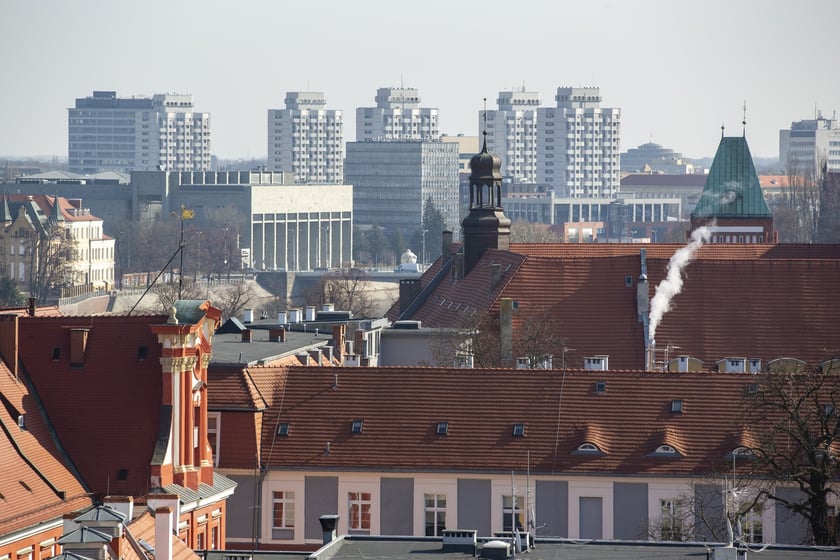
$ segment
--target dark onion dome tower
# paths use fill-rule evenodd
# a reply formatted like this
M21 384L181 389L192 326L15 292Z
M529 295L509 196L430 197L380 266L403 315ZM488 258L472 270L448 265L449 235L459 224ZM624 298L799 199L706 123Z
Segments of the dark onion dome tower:
M464 276L469 273L487 249L509 250L511 220L504 215L501 203L501 194L502 176L500 171L501 159L497 156L488 152L486 144L486 131L484 131L484 140L481 152L472 157L470 161L471 174L469 178L470 186L470 212L462 221L464 264Z

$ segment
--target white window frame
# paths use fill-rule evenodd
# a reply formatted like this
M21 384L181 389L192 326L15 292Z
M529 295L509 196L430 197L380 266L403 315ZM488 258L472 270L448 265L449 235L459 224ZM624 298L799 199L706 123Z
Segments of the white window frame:
M522 531L526 531L525 522L525 503L524 496L519 495L515 496L515 504L512 495L502 495L502 527L504 531L512 531L515 529ZM511 520L510 526L505 523L509 515ZM514 517L518 523L514 523Z
M677 498L664 498L660 500L660 516L659 525L660 539L664 541L682 541L684 534L683 520L684 506L683 501Z
M372 496L370 492L348 492L348 529L351 531L370 531L371 527L372 501Z
M295 491L278 490L272 492L272 512L271 521L273 529L295 529ZM282 504L282 514L281 525L277 525L277 511L276 509L278 504Z
M219 454L221 424L221 412L207 412L207 437L208 443L211 447L213 458L213 466L218 468L220 452ZM211 418L215 420L215 427L211 429ZM215 443L213 444L210 437L211 433L214 435Z
M426 493L424 496L424 534L427 536L441 536L442 531L446 529L446 494L432 494ZM431 525L432 533L428 533ZM430 514L432 522L430 524Z

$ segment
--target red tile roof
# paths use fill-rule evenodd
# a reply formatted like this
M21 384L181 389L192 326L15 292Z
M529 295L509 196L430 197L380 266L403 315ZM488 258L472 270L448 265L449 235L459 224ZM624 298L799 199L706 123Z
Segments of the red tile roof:
M702 360L706 369L714 368L716 360L735 356L760 359L764 362L789 355L813 363L826 359L828 350L840 348L840 335L831 303L840 301L840 245L703 245L685 270L683 291L672 299L672 309L665 314L656 335L658 349L672 348L671 356L688 355ZM510 251L488 251L465 279L443 281L409 319L420 319L426 327L456 327L464 325L465 315L498 314L499 298L512 298L520 305L514 317L515 328L525 317L549 314L557 325L558 334L573 351L567 363L582 365L583 357L598 354L609 355L612 369L635 369L644 367L645 333L636 316L636 284L641 273L640 250L645 249L650 298L665 275L669 260L682 244L650 244L643 247L627 244L513 244ZM501 263L505 272L497 288L490 291L490 264ZM387 315L392 321L398 314L396 305ZM430 282L432 271L420 280L424 286ZM632 286L624 284L629 276Z
M56 444L44 420L35 399L22 381L14 378L6 366L0 362L0 395L3 401L0 407L0 501L0 536L30 527L92 505L92 500L80 480L73 474L71 465ZM23 415L25 428L18 427L18 415Z
M272 468L408 470L417 471L511 471L529 468L534 473L599 473L656 475L699 475L718 467L740 436L735 427L741 395L754 378L748 375L576 371L540 370L487 370L420 368L347 368L289 367L285 383L277 383L262 435L262 462ZM651 456L660 445L672 445L680 457ZM586 441L600 447L604 454L574 453ZM363 419L362 433L350 433L353 419ZM289 436L276 435L278 423L289 423ZM525 423L525 437L513 436L513 425ZM448 422L448 435L436 435L437 422ZM681 400L683 413L671 413L671 400ZM597 381L606 383L604 392L594 391ZM338 388L332 387L337 372Z
M31 377L62 443L90 488L98 494L145 495L150 489L150 463L158 433L159 411L162 398L162 379L159 342L148 325L166 323L165 316L93 316L89 317L32 318L23 316L19 322L19 354L24 369ZM70 367L70 328L89 327L84 367ZM138 358L138 349L145 345L147 353L143 359ZM61 348L59 360L53 360L53 349Z

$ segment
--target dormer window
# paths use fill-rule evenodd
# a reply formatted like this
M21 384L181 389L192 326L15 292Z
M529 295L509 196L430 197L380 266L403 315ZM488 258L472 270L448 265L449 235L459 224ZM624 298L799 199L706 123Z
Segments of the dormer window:
M664 443L656 448L655 453L659 455L679 455L679 452L673 447Z
M738 446L731 451L730 456L735 457L751 459L754 455L751 449L744 446Z
M572 453L575 454L602 455L603 451L599 447L593 443L589 442L584 442L578 446L578 448Z
M356 419L352 421L351 426L351 433L356 434L362 433L363 425L363 420L361 419Z
M437 423L436 428L436 435L442 436L447 435L448 435L448 422L444 421L442 421Z

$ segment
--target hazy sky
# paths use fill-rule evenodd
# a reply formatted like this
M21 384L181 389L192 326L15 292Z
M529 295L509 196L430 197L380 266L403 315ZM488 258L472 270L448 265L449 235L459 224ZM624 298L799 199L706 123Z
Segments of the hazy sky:
M840 106L839 39L834 29L840 17L840 0L574 1L426 0L420 3L389 0L240 0L234 1L0 0L0 77L0 156L67 155L67 109L94 90L116 90L119 97L169 92L193 94L195 110L211 112L212 152L221 157L265 157L267 109L282 108L286 91L324 91L329 107L345 111L345 141L355 140L355 108L374 105L376 88L402 85L420 89L421 106L439 108L442 133L478 135L478 115L485 97L492 109L499 91L523 87L541 94L542 106L553 106L557 86L600 86L604 106L622 108L621 151L651 140L691 157L712 156L724 123L728 135L741 134L742 104L747 101L747 138L754 156L778 156L778 131L796 120L812 118L818 108L829 118Z

